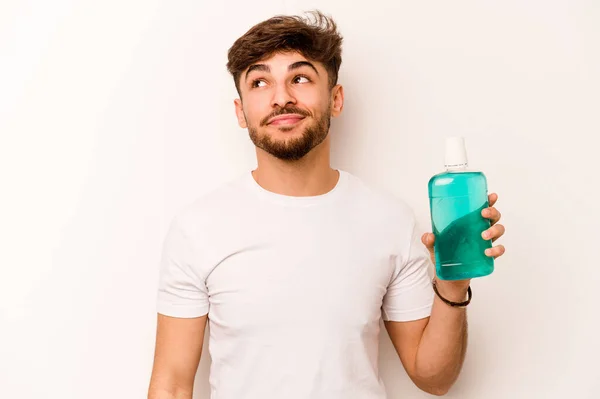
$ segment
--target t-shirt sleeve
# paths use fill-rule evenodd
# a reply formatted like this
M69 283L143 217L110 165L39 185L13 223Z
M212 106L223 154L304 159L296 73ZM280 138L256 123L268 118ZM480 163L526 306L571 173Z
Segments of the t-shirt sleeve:
M395 270L383 300L382 313L383 319L387 321L408 321L421 319L430 316L434 295L428 270L431 260L429 252L421 240L415 224L413 225L408 251L395 257Z
M205 283L198 275L197 262L198 262L190 236L184 230L179 220L174 218L164 240L159 270L159 277L157 301L157 309L158 313L173 317L188 318L199 317L208 313L209 309L208 291Z

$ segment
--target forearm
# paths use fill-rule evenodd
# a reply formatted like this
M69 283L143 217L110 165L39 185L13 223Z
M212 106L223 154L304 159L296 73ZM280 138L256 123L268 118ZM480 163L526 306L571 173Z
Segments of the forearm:
M436 294L430 318L424 331L416 354L415 371L421 383L429 389L442 394L446 392L456 380L462 367L467 347L467 322L466 309L453 307L446 304ZM465 286L458 287L453 283L449 283L438 280L437 285L439 292L444 298L457 302L464 301L466 294Z
M192 392L187 391L175 390L167 390L156 388L151 388L148 395L148 399L192 399Z
M151 379L148 391L148 399L193 399L193 381L191 384L187 383L185 384L173 382L173 379L160 378L156 375Z

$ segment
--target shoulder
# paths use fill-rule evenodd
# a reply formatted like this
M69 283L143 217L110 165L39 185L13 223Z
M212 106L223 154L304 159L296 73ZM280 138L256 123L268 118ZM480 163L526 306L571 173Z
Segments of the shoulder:
M224 182L206 192L180 208L173 219L173 223L182 229L188 231L193 230L199 226L204 226L218 220L230 219L236 210L239 211L243 209L247 195L247 189L245 176L239 175Z
M349 198L356 199L359 203L361 207L368 208L371 215L378 216L390 220L400 221L409 225L414 224L415 220L415 213L411 206L402 198L385 189L378 187L353 174L346 172L348 175L348 183L349 187L348 194Z

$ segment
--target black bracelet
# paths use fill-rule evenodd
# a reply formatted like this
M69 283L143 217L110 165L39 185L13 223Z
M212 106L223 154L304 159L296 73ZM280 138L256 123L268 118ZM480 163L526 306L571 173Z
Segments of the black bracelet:
M435 278L432 282L432 284L433 288L436 294L442 301L450 306L455 307L466 307L470 302L472 298L472 293L470 285L469 284L468 291L468 298L466 301L462 302L456 302L450 301L440 295L436 285Z

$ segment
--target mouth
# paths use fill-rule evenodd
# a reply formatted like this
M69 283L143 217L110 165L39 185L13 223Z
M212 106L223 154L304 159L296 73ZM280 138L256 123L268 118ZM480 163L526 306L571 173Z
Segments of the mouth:
M304 119L305 117L301 115L297 114L285 114L273 118L268 121L267 125L282 126L289 126L294 125Z

